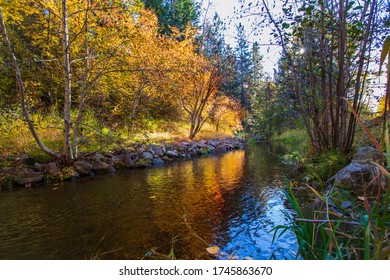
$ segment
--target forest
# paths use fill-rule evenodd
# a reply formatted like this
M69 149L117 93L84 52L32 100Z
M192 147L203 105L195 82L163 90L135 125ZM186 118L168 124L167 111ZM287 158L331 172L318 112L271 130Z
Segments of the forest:
M379 73L379 53L388 33L388 14L378 12L388 9L383 1L351 1L344 3L317 1L304 1L284 6L282 13L273 14L271 5L264 1L243 3L242 15L251 13L259 22L256 28L258 33L267 24L273 28L273 43L282 46L282 56L273 77L263 72L263 62L259 43L247 41L245 28L241 23L236 25L236 43L234 47L226 43L224 36L226 25L218 15L202 18L201 4L193 0L172 1L2 1L1 78L1 130L3 137L10 140L27 127L40 149L56 159L63 155L69 163L82 151L90 150L89 145L97 138L111 139L120 142L133 141L135 133L141 131L147 136L159 122L188 124L185 137L193 140L206 124L211 130L225 132L231 135L240 133L265 140L285 130L301 126L307 131L311 146L319 153L333 149L348 152L353 146L358 117L361 113L372 114L377 112L369 105L382 99L382 112L387 111L384 87L380 96L372 94L373 84ZM10 149L2 140L1 151L4 158ZM34 143L21 143L20 151Z
M325 184L359 147L369 145L382 152L389 146L388 119L390 104L390 2L383 0L340 0L258 1L242 0L232 19L251 19L253 31L239 21L232 27L216 13L209 14L210 3L187 0L0 0L0 167L6 166L16 158L26 154L32 156L35 162L45 163L55 160L59 168L65 168L90 155L142 145L166 142L239 138L248 143L272 141L298 131L304 136L298 142L306 144L305 149L287 156L312 175L309 188ZM378 259L388 240L388 224L389 186L380 186L374 196L377 206L365 204L363 208L379 217L370 228L375 245L370 256ZM263 47L279 46L281 53L273 74L264 71ZM260 35L267 29L272 30L268 42L250 41L247 35L252 32ZM389 176L388 160L383 155L377 165L382 176ZM228 42L226 35L228 28L235 30L234 44ZM294 194L287 195L294 203Z

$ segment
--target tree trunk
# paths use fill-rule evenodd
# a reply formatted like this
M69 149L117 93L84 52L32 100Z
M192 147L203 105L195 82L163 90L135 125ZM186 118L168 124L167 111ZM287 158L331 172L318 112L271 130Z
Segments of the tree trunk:
M24 85L18 65L16 57L11 47L8 37L5 24L3 18L2 14L2 10L0 7L0 25L4 41L10 56L11 56L12 63L14 67L16 78L17 85L19 90L22 110L24 117L33 136L36 142L41 149L43 151L51 156L55 158L60 158L60 154L51 150L44 145L37 133L35 129L34 124L29 113L28 106L26 99L26 94Z
M70 61L70 46L69 42L68 25L67 4L67 0L62 0L62 38L63 60L64 89L64 108L63 117L64 121L63 134L63 138L64 154L67 162L71 162L73 159L73 155L71 141L71 118L70 114L71 106L71 84Z
M88 81L89 71L90 67L89 63L90 57L89 42L88 38L89 26L89 11L91 3L91 0L87 0L87 6L85 14L84 33L85 42L84 40L85 52L85 63L84 68L85 72L83 75L81 83L81 91L79 104L77 116L74 125L74 140L73 147L75 157L79 156L78 155L78 147L81 140L82 135L81 135L79 126L82 122L83 118L83 114L85 110L85 101L87 93Z

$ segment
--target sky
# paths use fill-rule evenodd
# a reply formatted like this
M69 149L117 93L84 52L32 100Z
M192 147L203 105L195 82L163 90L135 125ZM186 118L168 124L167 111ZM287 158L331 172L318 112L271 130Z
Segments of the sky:
M272 78L275 70L277 69L277 64L281 51L281 47L276 45L266 45L270 43L270 28L267 29L256 35L257 32L253 32L255 27L260 26L255 21L259 18L256 16L248 16L240 19L238 11L241 9L242 5L239 0L210 0L211 6L208 11L207 16L208 18L212 18L216 11L227 25L227 30L225 36L226 42L232 46L235 46L236 25L240 22L245 26L246 33L248 41L252 43L257 41L260 45L260 51L263 57L264 72ZM373 77L373 85L370 86L373 92L372 96L377 97L383 96L384 92L383 83L383 78ZM276 4L276 7L272 7L272 13L280 11L283 5L283 0L275 0ZM375 99L371 98L372 109L376 110L377 103ZM199 0L203 2L203 9L205 10L208 4L209 0ZM372 64L371 67L379 67L375 64ZM256 1L246 0L247 3ZM268 1L272 6L273 0ZM246 3L244 7L248 7Z
M263 56L264 72L272 76L275 68L277 68L277 62L280 56L281 47L273 45L272 46L268 45L270 41L270 29L264 31L260 34L256 34L254 28L259 25L255 22L259 19L255 16L249 16L240 18L238 12L241 8L242 4L237 0L211 0L211 5L207 13L207 17L212 18L216 11L221 18L227 25L227 30L225 34L225 41L232 46L235 46L236 27L240 22L244 25L248 42L251 44L257 41L260 45L260 51ZM203 9L205 10L208 5L209 0L203 0Z

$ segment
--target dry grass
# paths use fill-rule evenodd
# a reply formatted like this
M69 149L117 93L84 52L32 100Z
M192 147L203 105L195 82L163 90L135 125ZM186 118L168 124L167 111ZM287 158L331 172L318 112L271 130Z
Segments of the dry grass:
M190 124L182 121L175 121L155 120L147 123L130 134L126 129L120 129L112 130L107 127L103 127L100 132L87 128L84 132L87 136L84 144L81 148L81 151L88 152L99 150L109 150L114 149L118 146L109 140L111 139L121 143L125 146L130 146L134 144L147 143L154 143L186 141L190 141L188 136L190 129ZM45 155L38 147L25 122L22 121L22 116L8 115L0 117L0 157L0 161L9 158L26 154L36 157L38 161L50 160L50 157ZM45 144L50 148L54 150L61 151L62 147L62 120L56 116L46 116L43 118L35 115L34 120L39 135ZM213 125L206 123L195 139L196 140L204 139L225 138L233 136L233 132L225 130L221 132L216 132ZM96 127L97 121L88 115L87 122L92 127Z

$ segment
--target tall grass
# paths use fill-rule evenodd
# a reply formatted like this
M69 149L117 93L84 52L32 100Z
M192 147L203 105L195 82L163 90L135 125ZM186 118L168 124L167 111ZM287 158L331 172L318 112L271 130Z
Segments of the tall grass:
M360 198L364 200L353 204L346 210L340 202L347 198L348 194L332 193L325 197L313 189L311 189L315 194L323 207L302 206L295 195L291 186L287 183L287 188L283 191L294 210L293 216L289 212L284 212L289 221L288 225L280 225L274 228L274 240L278 237L282 235L288 230L293 232L296 236L298 244L298 249L297 256L307 260L324 260L331 259L336 260L367 259L390 259L390 249L389 232L390 220L385 209L388 209L388 196L378 204L372 204L367 213L368 197ZM342 198L335 204L332 198L337 196ZM377 215L376 213L377 209L381 209Z

